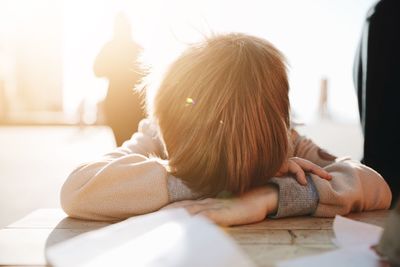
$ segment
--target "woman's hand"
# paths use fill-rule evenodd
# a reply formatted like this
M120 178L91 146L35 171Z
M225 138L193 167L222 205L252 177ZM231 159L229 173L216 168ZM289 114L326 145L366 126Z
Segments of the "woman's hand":
M201 200L187 200L173 203L163 208L163 209L176 208L185 208L191 215L201 215L205 216L217 224L225 226L248 224L258 222L264 220L267 215L270 214L276 213L278 202L278 189L273 184L253 189L236 198L225 199L209 198Z
M307 183L305 172L310 172L322 178L327 180L331 180L332 176L326 171L321 167L309 161L302 158L296 157L292 157L287 160L282 166L275 176L280 177L289 174L294 174L298 182L303 185L306 185Z

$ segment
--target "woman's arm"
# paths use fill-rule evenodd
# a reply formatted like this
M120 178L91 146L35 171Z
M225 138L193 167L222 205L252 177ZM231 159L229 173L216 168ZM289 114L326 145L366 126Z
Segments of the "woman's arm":
M320 180L312 174L310 174L319 195L319 202L313 216L322 217L332 217L337 214L344 215L353 212L357 212L384 209L388 209L390 206L392 195L389 187L385 181L379 173L357 161L346 159L342 159L324 168L334 177L329 182Z
M314 174L307 175L308 182L306 186L300 184L292 177L288 176L271 179L268 185L253 189L238 197L226 199L214 199L182 201L170 204L166 208L182 207L186 209L192 214L204 215L219 225L229 226L254 223L263 220L267 216L274 218L278 218L301 215L310 215L320 217L333 217L337 214L343 215L354 212L389 208L391 197L390 191L384 180L373 170L355 161L345 160L331 165L326 168L333 177L331 181L318 177Z
M374 170L356 161L345 159L340 160L324 151L307 138L301 137L301 139L294 139L295 143L293 156L302 157L321 166L327 166L323 169L331 175L332 179L322 179L315 174L311 173L307 175L307 185L300 185L293 177L289 176L272 178L266 187L259 187L248 192L242 196L230 199L214 199L176 202L167 207L184 207L191 213L205 215L218 224L227 225L233 225L253 223L264 219L267 215L274 218L302 215L311 215L321 217L332 217L338 214L344 215L348 213L389 208L391 200L391 192L383 178ZM299 137L296 131L295 136Z
M313 213L314 216L327 217L331 217L337 214L347 214L351 212L355 212L389 208L391 200L391 192L386 182L379 173L357 161L351 160L347 158L340 159L328 153L312 142L311 140L299 135L296 131L292 130L292 135L294 156L303 158L312 162L324 168L332 177L331 181L324 180L311 173L310 175L319 196L319 201L316 209Z
M135 134L119 148L96 161L82 165L72 172L61 189L61 205L65 212L72 217L96 220L120 220L132 216L151 212L159 209L170 202L182 199L189 199L194 197L191 192L181 181L170 175L160 161L152 156L164 157L162 144L153 125L147 120L143 120L139 126L139 131Z

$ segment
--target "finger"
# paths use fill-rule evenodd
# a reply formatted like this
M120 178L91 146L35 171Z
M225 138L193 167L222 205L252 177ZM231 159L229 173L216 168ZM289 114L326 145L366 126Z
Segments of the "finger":
M326 170L319 166L315 164L310 161L300 158L293 158L292 160L296 162L303 170L310 172L324 179L331 180L332 178L332 177Z
M318 167L311 169L310 172L322 178L327 180L331 180L332 178L332 176L325 170L319 167Z
M303 185L307 185L307 180L304 172L302 168L294 161L290 161L289 164L289 172L295 175L298 182Z

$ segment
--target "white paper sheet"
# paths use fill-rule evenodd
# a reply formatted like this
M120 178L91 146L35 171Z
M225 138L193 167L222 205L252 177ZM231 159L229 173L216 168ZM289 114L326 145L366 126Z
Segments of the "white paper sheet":
M379 259L373 251L368 249L364 246L360 247L348 247L339 249L329 252L313 256L309 256L287 261L281 262L278 265L278 267L342 267L381 267Z
M313 267L318 267L322 266L327 267L335 267L339 266L344 267L378 267L382 266L379 258L371 248L371 246L377 244L383 231L382 227L356 221L340 216L336 216L333 225L333 230L336 237L332 240L340 249L317 255L304 257L286 261L277 264L278 267L298 267L302 266Z
M183 209L173 209L137 217L94 231L87 233L49 248L46 254L49 262L55 266L184 266L255 266L234 242L223 232L217 227L205 219L197 217L192 217Z
M341 216L336 216L333 225L333 229L335 236L333 242L339 247L369 246L377 244L383 232L383 228L378 226L357 221L352 220Z

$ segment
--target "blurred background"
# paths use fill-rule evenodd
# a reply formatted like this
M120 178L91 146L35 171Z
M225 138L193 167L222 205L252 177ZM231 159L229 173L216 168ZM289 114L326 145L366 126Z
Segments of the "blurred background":
M155 68L163 68L184 49L187 44L199 40L212 33L242 32L266 38L278 47L286 56L289 63L292 111L295 119L303 123L299 131L310 136L329 151L340 156L348 155L360 160L362 153L362 136L352 75L353 62L366 13L376 0L302 0L259 1L205 0L201 1L175 0L120 1L114 0L81 1L73 0L0 0L0 227L4 226L37 208L59 207L59 190L63 182L74 167L83 162L95 159L115 147L112 131L105 125L101 104L107 94L108 80L94 76L93 67L96 57L104 45L112 39L114 22L117 15L123 13L130 23L132 39L143 49L139 59Z

